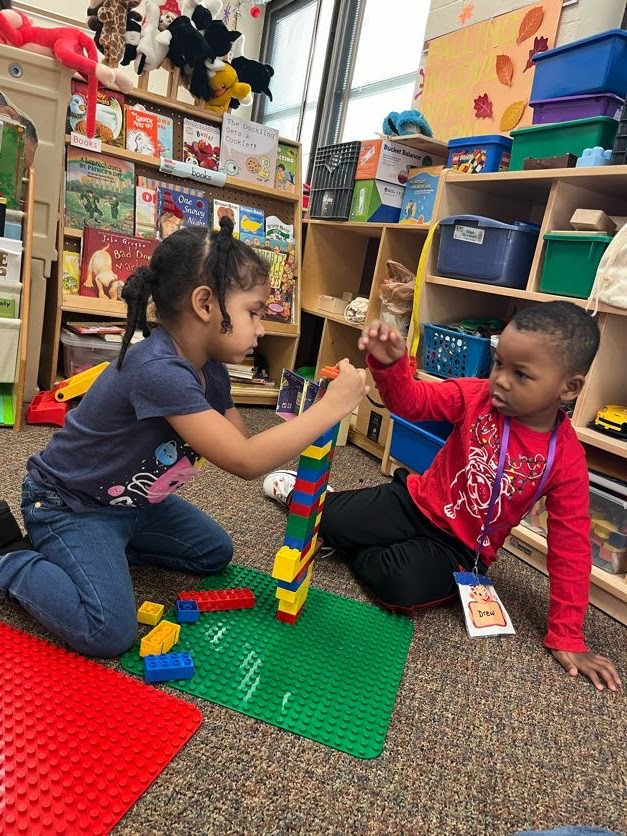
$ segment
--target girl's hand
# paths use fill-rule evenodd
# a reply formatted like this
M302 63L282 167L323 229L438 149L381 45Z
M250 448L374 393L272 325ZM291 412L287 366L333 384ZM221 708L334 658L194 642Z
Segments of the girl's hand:
M588 677L598 690L604 690L606 686L610 691L617 691L623 686L617 670L612 662L606 657L588 652L576 653L551 649L551 653L558 663L573 677L580 673Z
M369 391L370 387L366 386L366 369L356 369L346 357L338 363L339 374L329 385L323 401L337 409L341 418L351 413Z
M374 320L370 325L365 326L358 341L359 349L366 351L380 363L385 366L393 364L405 354L406 348L405 340L400 336L396 330L380 320Z

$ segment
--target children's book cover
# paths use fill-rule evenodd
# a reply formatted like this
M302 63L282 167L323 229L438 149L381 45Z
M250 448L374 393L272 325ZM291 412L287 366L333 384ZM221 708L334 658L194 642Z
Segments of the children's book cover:
M265 216L263 210L254 207L240 206L240 221L239 223L241 236L243 240L244 234L253 236L261 242L258 246L263 246L263 241L265 225Z
M65 226L79 229L89 226L132 235L134 228L135 172L134 163L105 155L82 150L71 146L67 150L67 159L65 185Z
M213 199L213 230L219 230L220 219L225 215L231 218L234 225L233 236L239 239L240 233L240 208L239 204Z
M157 243L157 241L121 235L90 227L84 229L81 260L80 295L115 300L121 300L121 291L128 277L140 266L147 266Z
M135 236L146 238L156 238L158 222L158 188L175 190L186 195L190 198L206 198L203 190L180 185L175 185L156 178L149 178L139 175L137 179L135 194Z
M229 175L254 183L272 187L274 183L276 167L279 135L278 130L251 121L240 119L227 113L223 115L221 148L220 152L221 168Z
M0 193L6 200L6 209L19 209L22 193L22 181L24 165L25 141L25 127L17 122L2 116L0 120Z
M286 324L294 324L294 298L296 283L294 272L294 255L279 251L260 248L255 251L266 261L269 269L269 277L271 292L261 319Z
M192 119L185 117L183 121L183 135L184 161L196 163L199 167L217 171L220 166L220 129L218 125L202 123Z
M157 114L157 142L158 140L157 156L170 157L173 155L173 118L161 114Z
M80 254L72 251L64 250L62 257L62 292L66 295L77 295L79 292L80 278Z
M99 87L96 102L96 112L95 137L100 139L104 143L119 147L124 147L124 97L123 93ZM86 131L87 96L87 83L74 78L71 82L71 96L68 108L66 124L67 133L73 132L85 135Z
M309 380L289 369L283 369L277 401L276 414L285 420L290 420L305 411L315 402L320 390L320 381Z
M157 238L162 240L182 227L198 226L208 228L210 224L210 201L203 195L191 195L179 188L158 186L157 191Z
M295 249L294 234L294 228L292 224L287 224L282 221L276 216L271 215L266 217L265 228L266 248L273 249L279 249L284 252L293 252Z
M158 119L157 115L148 111L142 106L125 106L125 127L126 149L146 156L155 157L159 156L158 151L159 144L158 135Z
M274 186L277 189L290 193L296 193L297 171L297 148L279 141L278 145Z

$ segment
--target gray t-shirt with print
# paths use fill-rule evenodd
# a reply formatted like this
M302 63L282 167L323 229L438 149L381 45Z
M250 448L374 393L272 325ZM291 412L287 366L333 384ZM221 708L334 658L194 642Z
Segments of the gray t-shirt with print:
M183 441L166 420L165 416L192 414L212 408L223 414L233 405L228 374L224 365L210 361L204 368L205 388L190 362L179 356L171 338L163 328L155 328L149 337L128 349L122 368L118 371L114 362L97 378L79 404L68 412L64 427L54 434L46 448L29 459L27 469L34 483L56 490L73 511L83 512L106 505L140 507L160 502L197 474L204 460Z

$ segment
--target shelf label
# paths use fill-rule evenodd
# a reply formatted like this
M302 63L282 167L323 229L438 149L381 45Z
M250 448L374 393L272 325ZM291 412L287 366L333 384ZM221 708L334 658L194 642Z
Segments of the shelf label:
M90 138L82 134L73 131L70 136L70 144L85 150L90 150L99 153L101 152L101 139L94 137Z
M455 225L453 233L453 238L455 239L464 241L469 243L482 244L484 239L485 230L461 225Z

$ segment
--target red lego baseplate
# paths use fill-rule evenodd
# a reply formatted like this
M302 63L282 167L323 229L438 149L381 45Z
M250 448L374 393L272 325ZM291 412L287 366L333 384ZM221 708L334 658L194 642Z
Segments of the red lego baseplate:
M0 833L4 836L58 834L99 836L108 833L152 783L202 723L201 712L186 701L0 622Z
M200 612L220 611L227 610L252 608L255 604L255 596L250 588L246 587L242 588L233 588L212 590L190 591L179 592L178 597L179 600L190 600L197 601Z

